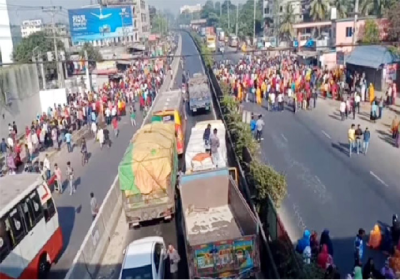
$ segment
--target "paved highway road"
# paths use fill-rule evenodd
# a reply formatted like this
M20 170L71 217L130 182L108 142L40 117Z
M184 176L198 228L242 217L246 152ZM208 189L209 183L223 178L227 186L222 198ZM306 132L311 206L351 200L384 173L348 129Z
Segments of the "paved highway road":
M180 265L179 270L180 278L186 278L188 277L187 273L185 255L184 250L183 237L177 235L181 235L180 226L176 223L180 218L179 212L177 215L170 223L158 222L153 224L145 225L138 229L132 229L127 232L126 243L128 244L134 240L149 236L162 236L167 244L173 244L178 250L182 260L179 264ZM184 71L188 70L191 76L194 73L204 73L202 65L199 56L190 56L185 59ZM188 113L186 135L186 144L189 139L191 128L199 121L210 120L214 118L213 113L201 114L192 116ZM193 42L188 34L182 32L182 55L190 55L198 53ZM174 88L180 88L182 79L182 69L179 68L174 85Z

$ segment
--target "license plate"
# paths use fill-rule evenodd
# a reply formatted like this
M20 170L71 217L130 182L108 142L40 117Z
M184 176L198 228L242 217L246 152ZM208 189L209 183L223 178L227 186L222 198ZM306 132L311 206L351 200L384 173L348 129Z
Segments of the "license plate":
M193 108L193 112L196 112L198 110L195 108Z

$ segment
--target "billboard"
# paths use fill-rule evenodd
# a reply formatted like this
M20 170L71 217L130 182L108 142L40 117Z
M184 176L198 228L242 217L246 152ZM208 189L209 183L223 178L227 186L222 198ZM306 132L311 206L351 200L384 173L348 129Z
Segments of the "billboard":
M68 10L71 36L73 44L84 42L122 37L133 35L133 15L131 6L117 6L119 7L97 8L87 8Z

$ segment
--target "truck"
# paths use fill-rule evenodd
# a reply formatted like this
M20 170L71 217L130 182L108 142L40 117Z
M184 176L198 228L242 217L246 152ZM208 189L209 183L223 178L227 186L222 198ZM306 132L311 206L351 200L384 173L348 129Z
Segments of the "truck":
M187 97L189 109L193 114L201 109L207 110L205 111L210 111L212 102L211 97L211 93L207 76L203 74L199 73L195 73L192 78L189 79L187 89L188 90L187 94L188 98Z
M225 32L224 31L220 31L219 36L219 41L224 42L225 40Z
M175 192L177 180L178 164L177 148L174 124L168 123L155 122L144 126L138 131L134 135L118 167L118 179L119 187L122 192L122 201L125 214L126 220L130 227L134 227L139 226L141 222L157 219L170 220L175 212Z
M206 35L205 39L207 48L212 52L215 52L216 50L217 45L216 47L217 40L216 39L216 35L212 34L208 35Z
M179 185L182 214L181 224L190 279L207 278L224 278L239 279L256 277L260 270L260 259L258 231L258 224L254 214L248 206L228 168L219 168L217 169L181 175Z
M190 137L188 143L186 147L185 156L185 163L186 173L190 173L218 168L223 168L227 166L227 162L226 135L226 130L224 125L221 120L211 120L207 121L201 121L196 123L194 127L192 127ZM210 148L209 143L206 143L203 138L204 132L208 125L212 126L211 127L211 134L215 128L217 131L217 135L220 141L220 146L218 150L219 156L219 161L216 163L212 162L212 160L209 152L208 152Z

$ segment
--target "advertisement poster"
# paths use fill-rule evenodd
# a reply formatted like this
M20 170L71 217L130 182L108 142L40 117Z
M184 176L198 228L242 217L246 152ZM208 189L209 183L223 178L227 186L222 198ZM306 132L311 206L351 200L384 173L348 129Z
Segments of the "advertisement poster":
M99 8L90 8L74 9L68 11L69 17L70 30L73 44L83 42L107 39L129 36L133 35L133 23L132 6L119 6L121 7Z
M251 238L244 238L239 240L235 240L234 245L234 250L236 258L237 264L239 266L239 270L243 272L244 271L251 269L254 267L254 260L253 256L254 250L254 240Z
M389 64L385 66L386 70L386 82L389 82L396 81L397 76L398 64Z
M213 248L212 244L206 244L208 245L203 245L196 248L195 250L195 254L197 262L197 270L201 273L211 273L214 271L214 259ZM203 270L202 272L199 270ZM208 270L206 271L208 272L204 271L204 270Z
M230 270L234 269L233 247L233 244L230 240L229 242L220 243L216 243L215 246L215 260L218 272L219 271L223 271Z

